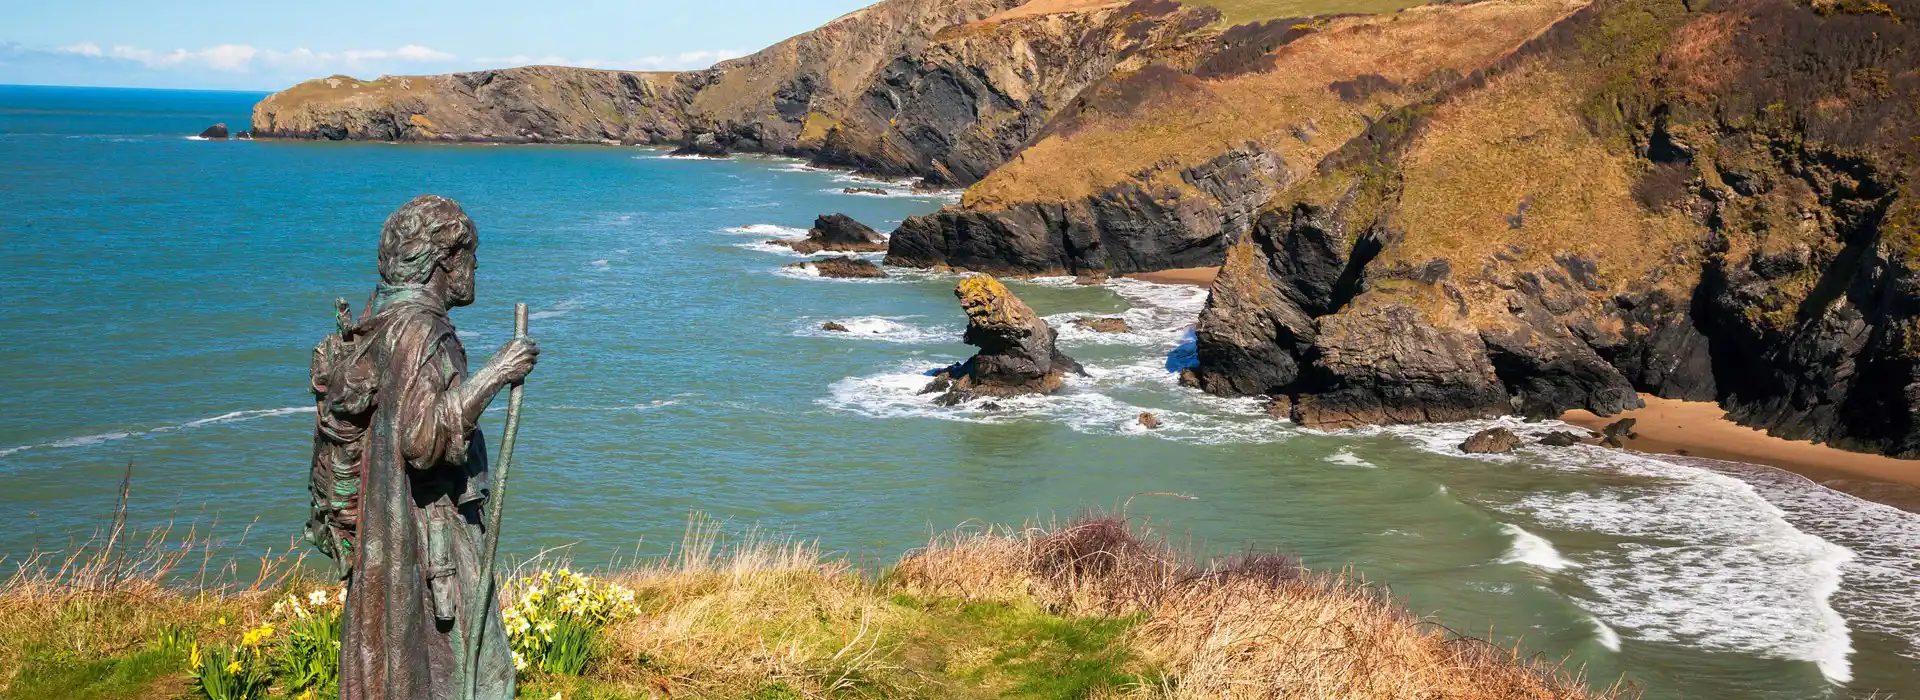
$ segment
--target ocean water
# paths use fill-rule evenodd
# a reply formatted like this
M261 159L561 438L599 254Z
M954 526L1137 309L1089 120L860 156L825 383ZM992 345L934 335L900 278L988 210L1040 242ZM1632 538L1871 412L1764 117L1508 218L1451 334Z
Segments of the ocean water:
M966 357L952 276L897 269L883 281L834 281L782 268L798 258L764 240L801 234L816 214L842 211L881 229L950 201L890 185L891 197L841 194L856 179L781 159L683 160L640 148L435 146L351 143L203 142L186 138L217 120L239 128L259 94L0 87L0 482L0 557L68 547L110 517L122 471L134 465L130 520L137 526L198 522L235 554L286 546L302 524L312 414L305 373L310 346L329 329L332 298L362 302L373 283L376 234L385 214L414 195L433 192L460 200L481 229L479 303L453 314L476 364L509 336L511 304L528 302L543 360L530 382L503 547L513 557L558 547L582 563L666 550L693 511L810 539L862 561L883 561L963 522L1014 524L1112 507L1202 551L1283 548L1317 567L1349 567L1448 627L1582 666L1597 685L1631 680L1654 698L1843 698L1873 690L1920 694L1920 518L1771 470L1676 465L1598 448L1525 449L1511 456L1464 457L1453 446L1490 422L1316 434L1267 419L1255 402L1215 399L1178 386L1167 369L1204 301L1205 290L1121 280L1090 288L1051 278L1009 284L1061 330L1064 349L1090 368L1056 396L1005 400L1003 411L935 407L918 394L924 370ZM1105 336L1063 325L1079 315L1124 315L1134 330ZM1147 432L1133 419L1151 410L1164 426ZM1522 434L1559 426L1505 422ZM852 332L819 331L831 319Z

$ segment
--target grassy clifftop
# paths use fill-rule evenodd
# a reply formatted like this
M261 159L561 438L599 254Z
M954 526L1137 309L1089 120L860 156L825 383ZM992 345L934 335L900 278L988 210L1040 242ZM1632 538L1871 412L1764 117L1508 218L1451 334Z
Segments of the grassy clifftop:
M1193 562L1111 517L1091 517L1049 528L962 531L942 535L882 572L863 572L806 544L750 538L722 545L712 525L695 522L678 554L593 576L594 585L623 591L620 615L604 630L578 672L550 672L541 661L522 671L521 696L533 698L930 698L1341 698L1580 699L1628 696L1620 690L1594 693L1578 678L1483 643L1464 641L1394 605L1383 591L1334 575L1307 571L1282 555L1252 555L1216 562ZM162 584L177 555L117 556L107 548L55 567L27 566L0 587L0 698L140 698L192 696L188 668L225 648L264 649L295 632L289 623L272 630L291 604L302 618L332 604L338 589L273 574L247 585L214 590ZM507 590L510 608L531 611L528 581L553 594L560 579L587 580L536 562L520 571L550 567ZM281 663L260 682L278 696L305 693Z

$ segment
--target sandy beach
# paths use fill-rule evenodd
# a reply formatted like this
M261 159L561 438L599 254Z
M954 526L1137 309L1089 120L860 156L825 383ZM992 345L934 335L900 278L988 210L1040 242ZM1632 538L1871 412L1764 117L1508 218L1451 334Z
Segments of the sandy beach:
M1181 284L1210 287L1219 271L1219 267L1199 267L1193 268L1172 269L1151 272L1129 273L1122 276L1144 281L1165 284Z
M1897 459L1875 454L1852 452L1810 442L1789 440L1731 422L1717 404L1666 399L1642 394L1647 407L1604 418L1584 410L1570 411L1560 417L1563 421L1597 431L1622 418L1638 419L1633 431L1639 436L1626 442L1627 449L1650 453L1688 456L1765 465L1795 472L1833 489L1920 513L1920 460Z

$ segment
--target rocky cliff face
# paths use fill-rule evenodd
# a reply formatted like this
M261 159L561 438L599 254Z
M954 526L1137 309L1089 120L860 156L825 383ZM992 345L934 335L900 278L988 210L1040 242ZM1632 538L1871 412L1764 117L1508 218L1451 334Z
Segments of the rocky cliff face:
M889 263L912 266L946 265L1007 274L1084 274L1119 273L1220 265L1230 242L1244 235L1270 199L1311 171L1322 157L1394 110L1421 101L1476 70L1489 66L1582 4L1577 0L1494 0L1470 5L1421 7L1386 16L1270 20L1213 32L1166 33L1078 96L1026 148L967 191L960 205L909 220L894 233ZM1162 25L1192 26L1179 11Z
M1297 421L1322 428L1505 415L1553 416L1574 407L1605 414L1638 405L1636 390L1671 398L1720 401L1740 421L1780 435L1920 457L1920 370L1917 366L1916 200L1912 192L1920 132L1920 57L1899 47L1920 46L1920 34L1895 17L1920 16L1920 3L1798 5L1784 0L1736 0L1697 10L1677 0L1601 0L1482 73L1397 110L1327 156L1263 210L1249 236L1232 245L1197 330L1199 363L1189 379L1211 393L1283 396Z
M1058 11L1018 12L1027 0L886 0L749 56L686 73L641 73L541 66L436 76L388 77L366 82L341 76L304 83L264 99L254 110L255 131L262 137L416 141L599 142L687 145L700 140L717 150L786 154L885 176L922 177L934 184L969 185L1009 158L1084 87L1162 33L1163 20L1178 7L1167 3L1061 3Z
M538 66L433 76L387 77L367 82L340 75L306 82L267 97L254 108L253 130L256 137L344 140L590 143L671 143L688 137L679 110L685 91L674 74L627 72Z

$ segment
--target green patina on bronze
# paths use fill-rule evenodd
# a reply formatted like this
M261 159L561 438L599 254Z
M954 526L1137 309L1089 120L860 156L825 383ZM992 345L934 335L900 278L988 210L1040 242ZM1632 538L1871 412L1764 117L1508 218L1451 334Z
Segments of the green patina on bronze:
M425 195L404 205L386 221L380 240L380 281L365 311L355 320L346 301L337 302L336 329L314 349L310 378L317 405L308 538L332 559L348 590L342 630L341 691L346 700L454 700L471 681L474 698L505 699L514 696L514 662L497 615L483 614L497 607L484 565L488 526L484 515L492 492L479 418L496 393L526 377L538 357L537 345L522 336L508 342L481 370L468 375L465 351L446 313L448 308L472 303L477 229L455 202Z

